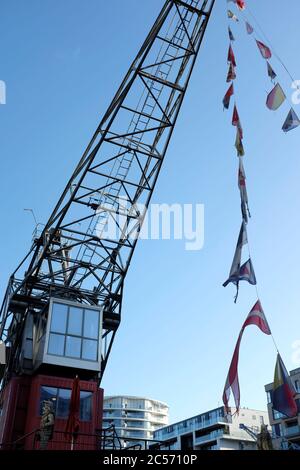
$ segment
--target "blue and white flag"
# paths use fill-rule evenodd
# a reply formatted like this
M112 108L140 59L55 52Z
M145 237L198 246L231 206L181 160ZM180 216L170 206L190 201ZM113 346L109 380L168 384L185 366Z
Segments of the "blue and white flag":
M240 281L246 281L252 285L256 285L256 278L251 259L249 258L245 263L241 265L242 254L243 246L247 244L248 242L246 227L245 221L243 221L241 227L236 248L228 279L227 279L223 285L225 288L229 283L233 283L237 287L237 291L235 299L235 303L237 301Z
M236 303L238 297L239 289L239 282L242 281L246 281L250 284L252 285L256 285L257 283L256 278L251 259L249 258L243 265L239 267L239 269L235 272L230 273L230 275L228 279L223 285L225 287L230 283L234 283L232 284L236 285L237 289L236 295L234 301Z

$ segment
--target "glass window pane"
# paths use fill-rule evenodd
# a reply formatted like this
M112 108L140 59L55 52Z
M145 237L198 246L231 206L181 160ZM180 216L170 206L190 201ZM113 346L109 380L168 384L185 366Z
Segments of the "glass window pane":
M42 415L43 403L44 401L53 400L53 402L55 402L56 401L58 389L57 388L42 386L41 388L40 403L39 414ZM54 403L54 412L56 408L56 404Z
M80 308L74 307L70 307L69 310L68 329L68 333L74 335L82 336L82 322L83 310Z
M97 352L98 354L97 348L98 350L98 342L93 340L89 340L83 339L82 358L82 359L94 361L97 361L98 356Z
M80 393L80 420L83 421L90 421L92 417L92 392L88 392L82 391Z
M64 354L64 342L65 336L51 333L49 337L48 352L49 354L63 356Z
M67 336L66 339L66 346L65 355L71 357L80 358L81 352L81 338L71 337L72 336Z
M59 304L61 303L55 303L54 301L53 306L52 313L51 326L51 330L52 332L65 333L66 331L67 313L68 309L67 305Z
M56 417L65 418L67 418L69 414L69 407L71 395L71 390L67 389L59 389L58 397L57 402L57 406Z
M91 338L98 339L99 331L99 312L98 310L94 310L86 309L85 311L84 326L84 332L83 336L86 337Z

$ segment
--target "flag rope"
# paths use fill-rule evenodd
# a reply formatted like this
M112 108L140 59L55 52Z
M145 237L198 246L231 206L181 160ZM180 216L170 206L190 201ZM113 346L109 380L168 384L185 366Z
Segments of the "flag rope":
M266 34L258 21L256 17L248 6L248 10L251 16L257 25L258 29L260 30L261 34L264 39L269 45L272 51L272 53L277 59L291 80L291 86L294 86L294 90L300 90L300 86L295 79L283 60L277 52L271 41ZM285 133L299 126L300 125L300 121L297 115L294 110L294 104L290 98L288 94L283 93L282 101L278 107L286 100L290 106L290 110L283 125L282 129ZM250 20L245 11L240 11L246 24L250 25L252 29L255 34L255 39L260 36L256 33L258 32L249 24ZM272 68L268 62L268 73L271 78L271 81L276 78L277 75ZM281 89L278 93L283 92L280 85L278 81L274 88ZM269 65L271 69L271 73L275 73L275 77L273 79L271 75L270 76ZM266 93L269 97L270 94L267 90ZM268 98L267 101L268 104Z
M243 203L245 204L242 197L241 187L243 182L245 192L243 198L246 193L246 206L248 209L248 198L246 184L246 175L244 171L243 161L244 151L242 140L243 140L243 132L237 108L237 97L235 87L234 88L234 108L232 122L237 128L237 138L239 137L238 146L236 140L236 145L239 161L239 184L242 202L242 214L243 222L233 262L233 267L238 266L239 270L238 276L234 277L231 269L229 280L224 285L226 286L231 279L235 279L237 290L235 298L235 303L239 293L239 280L244 278L240 277L240 270L242 251L244 244L248 244L248 253L250 262L252 267L252 262L251 249L247 230L248 220L247 216L243 210ZM245 326L252 323L247 323L251 311L242 327L230 366L229 372L227 377L223 394L223 401L227 412L229 413L229 407L230 391L232 391L234 396L236 409L233 415L238 414L240 406L240 391L238 375L238 364L240 343ZM230 43L227 61L229 62L229 70L227 80L230 75L232 88L236 76L235 71L236 63L235 56L232 47L235 40L229 24L228 24L229 38ZM260 300L259 287L254 274L255 282L254 284L258 303L261 316L265 319L266 324L268 325L268 321L262 309ZM271 336L277 354L279 354L278 346L271 329L268 327L268 331L262 329L260 325L254 322L263 332ZM224 108L229 109L231 93L228 97L227 92L223 101ZM231 18L228 14L228 23ZM227 95L226 107L224 104ZM242 180L240 173L242 167Z
M272 43L264 31L253 12L251 10L249 6L248 5L247 9L260 30L262 35L267 42L271 47L274 54L277 59L281 64L290 78L291 78L292 82L296 82L293 76L279 55L274 48ZM247 15L243 12L241 12L244 17L247 21L248 20Z
M271 330L271 335L270 335L272 339L276 352L279 353L279 349L278 348L277 343L273 334L272 329ZM247 233L247 237L248 241L247 246L248 244L248 250L249 258L253 259L252 258L251 253L252 251L250 245L248 235L248 231ZM257 297L257 298L260 303L261 299L259 293L258 282L255 286ZM269 324L269 319L268 322Z

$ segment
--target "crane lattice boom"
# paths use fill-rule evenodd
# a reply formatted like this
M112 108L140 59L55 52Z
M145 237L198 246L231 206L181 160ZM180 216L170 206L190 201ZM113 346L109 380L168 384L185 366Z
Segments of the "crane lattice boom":
M69 299L83 304L104 306L102 363L100 375L102 376L116 331L120 321L123 284L137 241L139 232L154 189L187 88L194 64L202 42L215 0L167 0L86 149L41 234L37 235L28 254L12 275L6 293L1 311L1 337L11 348L8 370L12 372L18 369L20 349L20 340L28 312L34 312L36 316L47 311L50 297Z

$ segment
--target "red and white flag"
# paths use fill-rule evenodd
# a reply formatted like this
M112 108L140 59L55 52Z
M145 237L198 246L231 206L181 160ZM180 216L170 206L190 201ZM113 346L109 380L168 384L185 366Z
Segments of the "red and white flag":
M256 41L257 45L261 53L261 54L264 59L270 59L272 56L271 50L263 43L257 40Z
M228 57L227 59L228 63L229 63L233 65L233 67L236 67L236 62L233 50L231 45L229 46Z
M236 0L236 3L237 5L240 10L244 10L246 8L246 4L245 0Z
M240 345L244 331L246 327L252 325L256 325L263 333L267 335L271 335L271 331L264 313L261 304L258 300L250 312L245 321L240 332L236 345L230 366L225 385L223 395L223 402L227 413L230 413L229 401L231 392L232 391L235 403L236 413L238 413L240 406L240 390L238 372L238 365L239 357Z
M245 10L246 6L246 4L245 0L227 0L227 3L231 3L229 2L235 3L240 10Z
M271 335L271 331L262 307L260 301L258 300L248 315L248 316L243 325L242 329L245 329L247 326L252 325L256 325L263 333L267 335Z

